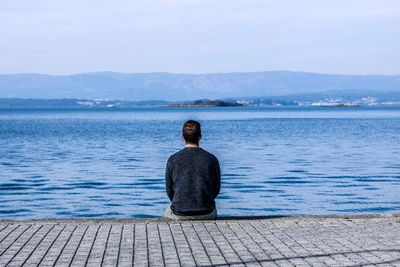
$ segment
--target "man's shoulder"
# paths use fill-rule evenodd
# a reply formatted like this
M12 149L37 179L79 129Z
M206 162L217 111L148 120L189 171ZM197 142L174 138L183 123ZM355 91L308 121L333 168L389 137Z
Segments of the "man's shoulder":
M182 149L178 151L169 156L168 161L173 161L174 159L180 157L183 153L184 155L184 149Z
M170 155L168 159L168 161L173 161L174 159L175 158L176 158L180 151L176 152Z
M209 152L206 150L202 149L202 151L204 154L206 156L210 159L214 161L215 161L219 162L218 161L217 157L213 154Z
M185 154L187 157L187 153L190 153L189 150L188 150L184 148L174 153L169 157L168 161L172 161L176 159L176 158L185 157ZM213 154L202 148L198 148L197 147L196 152L204 157L206 157L215 161L218 161L217 157Z

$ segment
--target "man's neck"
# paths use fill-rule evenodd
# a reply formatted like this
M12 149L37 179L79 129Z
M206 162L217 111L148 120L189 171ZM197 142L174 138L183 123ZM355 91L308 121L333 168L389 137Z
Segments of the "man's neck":
M188 148L197 148L200 146L198 144L186 143L185 147Z

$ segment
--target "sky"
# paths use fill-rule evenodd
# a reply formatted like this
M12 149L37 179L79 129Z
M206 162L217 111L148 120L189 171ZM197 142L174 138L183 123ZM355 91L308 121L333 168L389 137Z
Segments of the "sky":
M208 73L221 72L245 72L283 70L341 74L400 74L400 0L338 0L334 1L308 0L275 0L141 0L0 0L0 74L24 73L67 74L97 71L136 72Z

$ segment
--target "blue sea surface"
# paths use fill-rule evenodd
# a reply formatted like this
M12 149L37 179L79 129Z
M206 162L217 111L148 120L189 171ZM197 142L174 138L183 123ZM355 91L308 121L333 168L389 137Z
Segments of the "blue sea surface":
M161 216L169 203L165 191L164 179L165 165L169 155L183 148L183 143L180 134L182 123L187 119L201 120L203 133L202 147L219 157L223 176L221 193L217 199L218 215L226 216L326 214L400 212L400 107L353 107L349 108L299 107L276 107L271 108L175 108L132 109L22 110L0 109L0 219L22 219L92 217L146 217Z

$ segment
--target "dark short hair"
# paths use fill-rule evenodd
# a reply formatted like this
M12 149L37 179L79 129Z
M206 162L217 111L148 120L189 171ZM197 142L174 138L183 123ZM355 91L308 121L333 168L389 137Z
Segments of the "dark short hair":
M201 126L199 122L193 120L189 120L185 122L182 129L182 133L184 140L188 143L198 144L201 137Z

